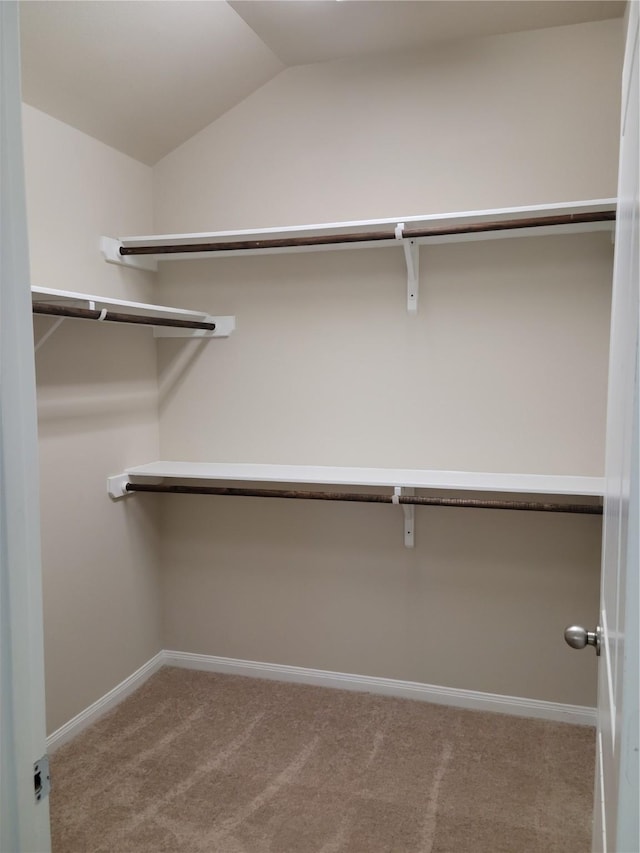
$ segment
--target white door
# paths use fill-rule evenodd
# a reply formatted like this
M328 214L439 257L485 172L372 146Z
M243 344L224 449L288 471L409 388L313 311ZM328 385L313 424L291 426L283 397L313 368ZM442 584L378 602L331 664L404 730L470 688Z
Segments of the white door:
M34 363L22 146L18 12L16 2L0 2L0 852L5 853L45 853L50 850L48 801L41 788L39 800L35 789L34 764L46 754L38 482L38 458ZM43 767L38 780L46 781Z
M606 475L600 622L601 655L599 661L597 760L593 846L595 851L614 851L618 853L638 853L640 846L638 823L638 622L639 618L638 577L639 505L638 416L639 232L640 226L638 184L640 151L639 132L638 1L629 4L626 50L623 77L621 141L611 334L605 471Z

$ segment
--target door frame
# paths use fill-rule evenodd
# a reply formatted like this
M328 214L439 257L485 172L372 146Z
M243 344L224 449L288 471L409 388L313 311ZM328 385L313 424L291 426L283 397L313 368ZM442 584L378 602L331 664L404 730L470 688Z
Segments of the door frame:
M0 851L50 852L49 807L44 790L37 800L34 783L34 764L46 755L43 630L37 420L36 395L21 116L20 41L17 1L0 2L0 439Z
M639 543L640 537L638 428L640 399L639 383L640 275L639 253L640 207L638 184L640 153L639 105L640 67L639 62L640 2L634 0L627 5L625 21L625 50L621 89L621 110L618 197L615 244L607 414L605 493L599 628L603 647L598 668L598 709L596 751L596 770L592 848L595 853L633 853L640 850L640 830L638 818L638 719L640 708L638 677L639 657L638 623L640 618L639 585Z

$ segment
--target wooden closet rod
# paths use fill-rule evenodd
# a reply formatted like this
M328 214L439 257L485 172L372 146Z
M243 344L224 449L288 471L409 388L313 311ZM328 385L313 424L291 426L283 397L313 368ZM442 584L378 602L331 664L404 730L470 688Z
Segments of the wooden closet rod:
M206 242L191 244L146 245L126 247L120 247L119 251L122 256L176 254L293 247L306 246L314 246L379 241L391 241L396 239L395 230L364 233L351 233L250 240L218 242ZM501 231L529 228L616 220L616 210L606 211L552 215L548 216L425 228L404 229L402 239L411 239Z
M31 307L34 314L84 319L101 320L107 322L112 322L194 329L214 331L216 327L215 323L192 320L184 320L172 318L138 315L116 312L110 310L81 308L37 302Z
M145 492L177 494L214 495L251 497L341 501L434 506L548 512L572 513L602 515L603 509L600 504L581 504L475 499L401 495L396 498L392 495L330 492L219 487L215 486L195 486L130 483L126 484L126 492Z

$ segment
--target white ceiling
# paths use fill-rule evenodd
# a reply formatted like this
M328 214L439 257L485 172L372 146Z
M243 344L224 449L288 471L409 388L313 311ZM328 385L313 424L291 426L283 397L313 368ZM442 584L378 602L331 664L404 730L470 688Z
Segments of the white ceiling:
M283 64L227 3L171 0L140 0L59 2L55 0L34 0L21 3L23 99L28 103L146 163L154 163L284 69Z
M355 2L337 2L333 0L304 0L297 2L285 0L236 0L229 4L260 37L285 65L298 65L379 53L417 49L439 41L559 26L622 16L625 4L610 0L463 0L359 0Z
M219 0L23 0L21 10L24 101L146 163L152 164L220 116L288 66L397 51L425 49L436 41L563 25L622 16L624 0L418 0L241 0L229 3Z

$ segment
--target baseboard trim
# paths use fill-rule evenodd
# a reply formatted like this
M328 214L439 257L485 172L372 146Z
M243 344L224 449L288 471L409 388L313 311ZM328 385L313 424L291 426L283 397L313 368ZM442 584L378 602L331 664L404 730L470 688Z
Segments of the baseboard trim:
M581 725L596 726L596 709L592 707L571 705L533 699L493 694L379 677L374 677L222 657L166 650L162 653L164 665L274 680L300 683L407 698L460 708L493 712Z
M47 737L47 750L51 753L75 737L141 686L146 680L163 666L169 666L288 682L299 683L406 698L466 709L492 712L580 725L595 726L597 713L594 707L570 705L526 698L500 695L380 677L375 677L292 666L168 650L163 650L102 697Z
M122 701L129 695L137 689L153 674L165 664L165 653L160 651L142 666L107 693L47 737L47 751L51 753L78 735L82 731Z

